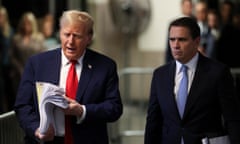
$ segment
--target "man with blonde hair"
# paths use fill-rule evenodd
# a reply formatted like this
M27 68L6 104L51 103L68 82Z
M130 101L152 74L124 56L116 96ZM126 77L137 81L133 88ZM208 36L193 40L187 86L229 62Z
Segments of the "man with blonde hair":
M60 34L61 48L56 49L39 54L32 57L27 62L20 84L15 105L15 111L21 126L26 134L26 143L37 143L37 139L46 144L52 143L61 144L108 144L107 122L113 122L119 119L122 113L123 109L119 91L119 86L116 63L108 57L89 49L93 35L93 19L88 13L75 10L68 10L70 11L65 11L60 19ZM66 99L68 102L68 106L66 109L56 108L55 119L61 124L54 128L51 124L46 133L40 133L39 128L40 121L35 82L39 81L51 83L65 89L66 93ZM68 75L72 72L71 76Z

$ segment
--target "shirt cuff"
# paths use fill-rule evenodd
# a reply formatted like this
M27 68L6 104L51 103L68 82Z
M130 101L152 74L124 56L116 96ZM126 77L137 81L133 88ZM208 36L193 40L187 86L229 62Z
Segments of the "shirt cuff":
M80 116L78 116L76 117L77 121L76 120L76 124L81 124L84 119L85 119L86 113L86 109L85 105L82 105L83 111L81 118Z

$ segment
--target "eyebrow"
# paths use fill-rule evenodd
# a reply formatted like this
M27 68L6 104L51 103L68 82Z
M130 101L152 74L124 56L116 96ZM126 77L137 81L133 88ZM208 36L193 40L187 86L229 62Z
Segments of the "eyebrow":
M184 37L169 37L169 40L172 41L178 40L179 41L186 41L188 39Z

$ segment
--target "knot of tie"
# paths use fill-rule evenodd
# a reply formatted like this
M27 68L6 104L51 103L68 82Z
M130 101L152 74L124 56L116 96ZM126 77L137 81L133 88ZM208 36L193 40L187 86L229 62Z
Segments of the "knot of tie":
M78 63L77 60L70 60L70 64L73 64L74 65Z
M188 69L189 68L185 65L182 65L180 72L181 71L184 73L186 73Z

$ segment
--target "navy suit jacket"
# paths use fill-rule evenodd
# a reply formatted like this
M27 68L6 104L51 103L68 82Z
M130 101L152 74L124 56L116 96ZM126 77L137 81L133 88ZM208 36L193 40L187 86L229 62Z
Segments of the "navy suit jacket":
M226 66L203 56L199 54L199 57L194 78L189 92L182 120L179 114L175 99L174 91L175 81L175 71L176 67L175 60L169 63L156 69L154 72L152 80L151 91L145 133L145 144L181 144L181 138L182 136L186 144L201 144L201 139L205 137L218 136L225 133L225 129L222 123L222 115L227 126L226 127L227 131L233 143L240 143L240 129L239 125L240 115L238 106L238 102L234 93L233 79L229 70Z
M108 144L107 122L113 122L119 119L122 113L123 108L120 96L116 63L109 58L91 50L87 49L83 61L83 66L78 88L76 99L79 103L86 106L86 119L80 124L76 124L76 118L73 116L72 123L72 129L75 143L94 144ZM36 55L30 58L25 67L25 70L22 76L15 104L15 111L21 126L26 133L26 142L34 138L34 132L39 126L39 120L40 120L38 108L38 102L37 100L35 82L38 81L49 82L57 85L59 84L61 60L61 48Z

